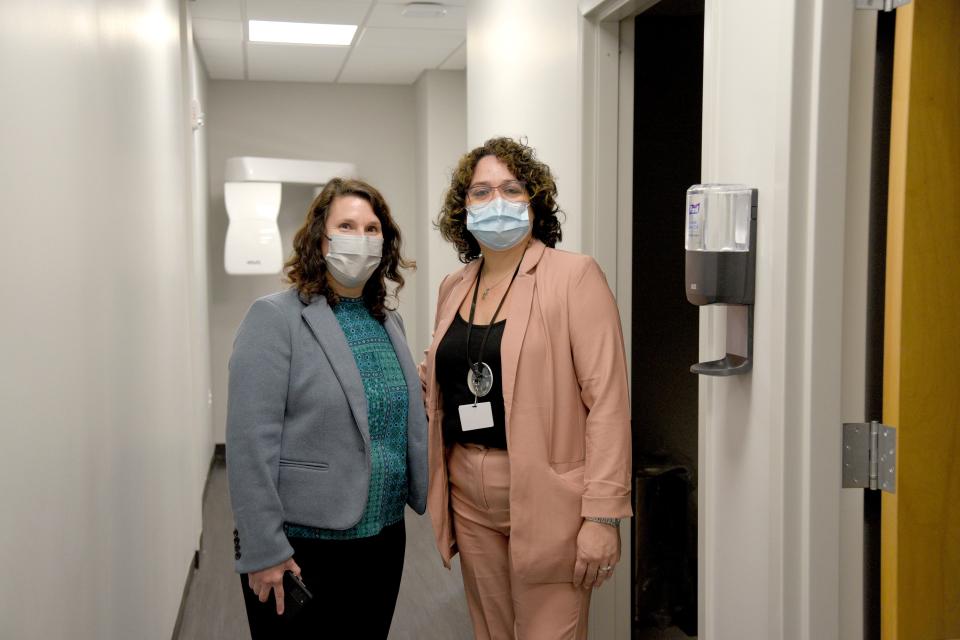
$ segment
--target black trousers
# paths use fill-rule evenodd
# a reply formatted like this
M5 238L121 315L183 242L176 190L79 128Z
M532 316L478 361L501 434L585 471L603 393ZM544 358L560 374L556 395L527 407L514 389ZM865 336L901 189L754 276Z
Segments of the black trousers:
M403 567L406 540L404 521L385 528L376 536L351 540L325 540L289 538L294 550L293 558L301 570L301 578L313 596L312 600L294 616L277 616L273 592L263 604L249 587L247 574L240 575L252 640L290 639L295 640L383 640L387 638L397 599Z

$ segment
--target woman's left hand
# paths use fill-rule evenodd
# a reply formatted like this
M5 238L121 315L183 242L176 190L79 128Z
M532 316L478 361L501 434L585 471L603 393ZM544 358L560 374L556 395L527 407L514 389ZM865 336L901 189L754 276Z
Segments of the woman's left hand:
M613 573L613 569L620 559L620 528L588 520L584 520L577 538L577 555L573 583L585 589L596 588L602 585Z

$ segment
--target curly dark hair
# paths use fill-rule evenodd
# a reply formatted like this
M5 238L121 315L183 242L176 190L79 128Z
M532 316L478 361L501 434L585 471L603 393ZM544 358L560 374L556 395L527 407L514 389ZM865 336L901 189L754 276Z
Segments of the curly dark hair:
M401 231L391 217L389 208L380 192L368 183L356 179L332 178L325 186L309 207L304 224L296 233L293 243L293 253L284 266L285 280L296 288L302 301L307 305L318 296L324 296L331 308L339 302L339 298L327 281L327 267L321 248L321 242L326 232L326 220L330 208L336 198L346 196L355 196L368 201L380 222L383 236L383 256L379 265L365 284L363 291L364 302L371 315L382 323L385 319L387 306L387 279L396 285L389 297L396 301L397 292L404 286L404 279L399 269L415 269L415 262L404 258L401 254Z
M554 247L562 238L560 217L563 213L557 202L557 186L549 166L538 159L534 149L527 145L525 138L518 141L505 137L496 137L488 140L481 146L474 149L462 156L452 174L449 188L446 192L441 210L435 225L445 240L455 245L461 262L467 263L479 257L481 253L480 245L466 227L466 192L469 187L477 164L482 157L494 156L501 161L518 180L524 182L530 198L530 207L533 214L532 235L549 247Z

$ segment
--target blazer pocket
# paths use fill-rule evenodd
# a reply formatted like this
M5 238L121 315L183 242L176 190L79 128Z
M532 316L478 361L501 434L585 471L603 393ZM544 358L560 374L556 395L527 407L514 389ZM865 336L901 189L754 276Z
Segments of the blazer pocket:
M567 462L550 462L550 465L554 472L562 476L574 472L583 467L585 463L584 459Z
M329 467L329 464L325 462L298 461L285 459L279 459L279 467L297 468L315 471L328 471Z

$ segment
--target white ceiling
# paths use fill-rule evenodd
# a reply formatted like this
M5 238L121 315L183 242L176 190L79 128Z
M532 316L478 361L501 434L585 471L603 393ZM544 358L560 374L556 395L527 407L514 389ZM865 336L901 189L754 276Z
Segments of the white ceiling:
M394 84L411 84L427 69L464 70L466 63L465 31L466 27L466 0L443 0L447 15L439 18L407 18L401 13L408 0L193 0L189 4L193 21L194 37L211 79ZM340 47L332 46L250 43L247 36L248 20L267 20L359 25L352 45Z

